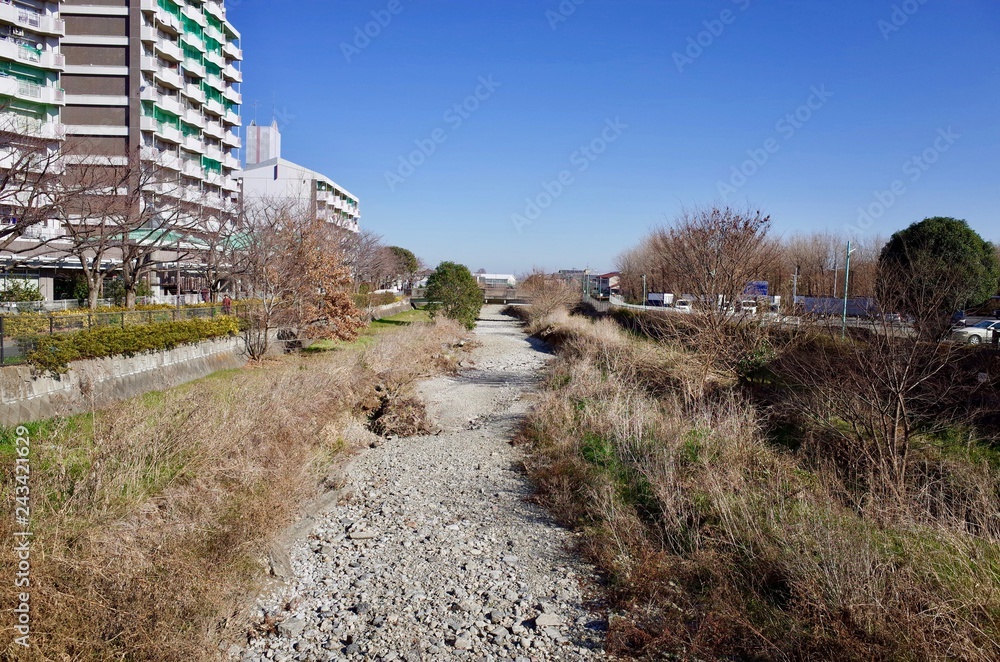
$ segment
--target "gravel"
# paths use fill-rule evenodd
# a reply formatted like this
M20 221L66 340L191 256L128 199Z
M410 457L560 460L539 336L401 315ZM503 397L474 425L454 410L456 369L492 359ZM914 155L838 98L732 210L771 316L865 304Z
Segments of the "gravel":
M258 599L257 623L278 623L270 631L228 651L231 660L400 660L449 659L533 661L602 658L606 620L585 599L595 594L593 569L572 557L573 534L557 526L543 510L527 501L533 491L520 466L520 452L509 443L548 355L540 344L525 337L513 319L500 315L498 307L486 307L476 332L477 346L460 377L431 379L418 388L439 431L431 436L389 440L359 456L347 473L348 499L316 515L312 530L290 550L292 578Z

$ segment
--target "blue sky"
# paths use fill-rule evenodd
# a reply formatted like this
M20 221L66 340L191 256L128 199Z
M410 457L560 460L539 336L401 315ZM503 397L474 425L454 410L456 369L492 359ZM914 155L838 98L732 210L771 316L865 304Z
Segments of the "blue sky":
M576 267L612 268L617 254L686 207L715 203L751 204L771 212L778 234L822 230L887 235L929 215L962 217L989 240L1000 241L1000 7L996 0L712 0L346 0L228 1L230 19L244 35L244 121L270 122L274 108L283 129L283 156L326 174L361 198L363 226L383 235L387 243L408 247L432 265L446 259L501 273Z

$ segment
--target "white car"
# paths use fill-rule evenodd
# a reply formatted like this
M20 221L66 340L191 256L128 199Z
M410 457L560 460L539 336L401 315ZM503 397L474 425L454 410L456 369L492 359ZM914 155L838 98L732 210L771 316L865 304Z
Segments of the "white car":
M681 312L690 313L693 311L691 300L681 299L677 300L674 307L676 311Z
M1000 332L1000 320L984 320L972 326L957 328L952 331L952 337L955 341L976 345L984 343L993 343L994 332Z

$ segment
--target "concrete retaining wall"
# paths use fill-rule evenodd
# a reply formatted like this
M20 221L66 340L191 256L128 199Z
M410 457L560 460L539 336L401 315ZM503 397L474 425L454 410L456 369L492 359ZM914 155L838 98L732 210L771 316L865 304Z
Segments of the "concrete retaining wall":
M371 316L373 320L383 319L412 309L412 305L409 299L398 303L377 307L372 309Z
M229 338L180 347L170 351L138 355L130 358L114 357L72 363L68 373L57 379L50 376L33 376L30 367L14 366L0 369L0 424L10 426L53 417L79 414L148 392L166 389L207 376L216 371L241 367L247 363L240 338Z

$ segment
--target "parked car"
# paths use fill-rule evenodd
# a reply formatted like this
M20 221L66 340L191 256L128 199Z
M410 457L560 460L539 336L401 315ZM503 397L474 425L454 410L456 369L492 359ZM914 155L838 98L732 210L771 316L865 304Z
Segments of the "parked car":
M966 318L966 311L962 310L957 311L952 315L951 322L953 326L963 327L966 326L967 321Z
M682 312L689 313L693 310L691 301L686 299L681 299L676 301L675 308L678 312Z
M956 341L976 345L983 343L992 343L995 332L1000 333L1000 320L984 320L974 325L961 328L955 328L952 332L952 339Z

